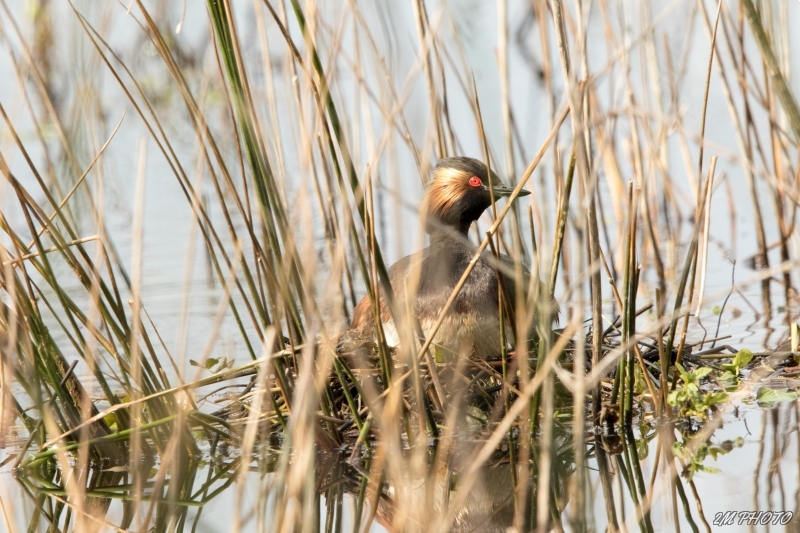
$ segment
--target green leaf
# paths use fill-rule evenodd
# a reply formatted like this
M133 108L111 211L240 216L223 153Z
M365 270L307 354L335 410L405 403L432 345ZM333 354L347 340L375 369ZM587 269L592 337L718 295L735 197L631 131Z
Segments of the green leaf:
M687 373L683 366L679 363L676 363L676 367L677 367L681 375L682 380L686 383L690 382L691 380L689 373Z
M679 394L682 392L679 390L675 390L670 392L667 398L667 403L672 406L677 406L679 402Z
M634 375L635 375L634 390L635 394L638 395L642 394L645 390L646 386L641 370L640 366L636 365Z
M756 397L756 400L761 407L768 407L783 402L797 400L797 393L788 391L786 388L780 389L771 389L767 387L763 387L758 390Z
M711 373L712 369L708 367L699 367L692 372L692 376L693 380L691 381L698 381Z
M717 468L700 464L696 464L696 471L698 472L702 472L712 474L719 473L721 470Z
M115 414L114 413L110 413L104 416L103 415L103 419L109 428L115 431L117 430L117 419Z
M733 359L733 365L740 369L747 365L754 357L753 352L746 348L742 348L744 349L739 350Z
M637 455L639 460L641 461L647 458L649 450L649 444L647 440L645 435L643 434L641 438L636 441Z
M708 455L712 457L715 461L720 455L724 455L728 452L723 448L714 446L710 446L708 451Z
M728 393L723 392L712 393L710 392L706 394L704 403L709 406L725 403L728 401Z
M676 441L672 444L671 449L673 456L680 458L685 458L685 452L684 447L682 443Z

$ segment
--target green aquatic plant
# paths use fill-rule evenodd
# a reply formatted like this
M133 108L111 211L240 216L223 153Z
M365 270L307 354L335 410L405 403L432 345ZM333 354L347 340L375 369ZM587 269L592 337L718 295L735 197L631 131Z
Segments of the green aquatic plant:
M744 440L741 436L733 440L727 440L718 445L713 444L709 441L701 444L694 449L694 444L688 437L682 441L677 441L672 444L671 451L674 456L687 462L682 473L687 480L691 480L695 474L701 472L711 474L719 473L721 469L705 465L704 462L709 456L716 461L719 456L727 454L736 448L740 448L744 445Z
M786 388L778 389L774 389L764 386L759 389L756 395L756 401L761 408L770 408L782 402L793 401L798 398L798 393L795 391L790 391Z
M738 351L732 359L731 363L725 363L720 365L725 372L719 377L719 381L729 382L733 386L738 386L740 382L739 376L742 369L753 359L754 355L751 350L744 348Z
M702 419L706 419L713 408L728 401L728 394L724 392L702 391L700 381L714 371L708 367L699 367L689 372L679 363L675 366L679 369L682 386L671 392L667 398L668 405L678 408L678 415L683 418L696 417Z

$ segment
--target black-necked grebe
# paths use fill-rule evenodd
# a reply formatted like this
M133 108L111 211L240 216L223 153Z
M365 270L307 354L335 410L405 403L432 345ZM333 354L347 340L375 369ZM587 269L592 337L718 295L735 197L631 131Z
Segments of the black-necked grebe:
M422 202L421 215L430 236L430 246L421 251L402 258L389 269L390 281L397 300L397 310L405 311L408 298L413 298L413 310L419 320L424 334L429 335L445 304L463 274L475 252L467 237L469 228L491 204L492 196L496 199L510 196L513 189L503 186L494 172L490 183L485 163L465 156L441 159L434 170L434 176L427 188ZM448 311L447 316L434 338L434 344L463 357L485 358L499 355L501 350L497 270L488 251L480 258ZM351 328L366 336L374 336L375 326L369 300L366 296L356 307ZM384 297L380 295L380 315L388 346L395 347L401 342ZM513 303L516 292L513 276L501 273L504 287ZM513 273L513 260L505 255L499 257L508 268L502 270ZM512 341L511 328L506 326L507 340ZM518 196L531 194L523 189ZM529 277L528 270L523 268L525 278Z

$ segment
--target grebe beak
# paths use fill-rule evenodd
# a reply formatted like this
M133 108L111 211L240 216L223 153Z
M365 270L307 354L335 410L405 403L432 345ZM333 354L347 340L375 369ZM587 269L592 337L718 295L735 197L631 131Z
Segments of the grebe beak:
M493 196L495 199L507 197L511 196L514 190L514 188L509 187L501 185L495 185L491 187L492 189ZM531 194L530 191L523 189L519 191L518 197L526 196Z

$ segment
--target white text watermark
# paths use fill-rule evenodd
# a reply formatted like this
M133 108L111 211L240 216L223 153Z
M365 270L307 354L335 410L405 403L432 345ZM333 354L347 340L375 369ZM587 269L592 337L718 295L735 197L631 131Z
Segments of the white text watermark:
M785 525L789 523L793 516L793 512L783 511L729 511L727 512L719 512L715 514L713 522L714 526L753 525Z

